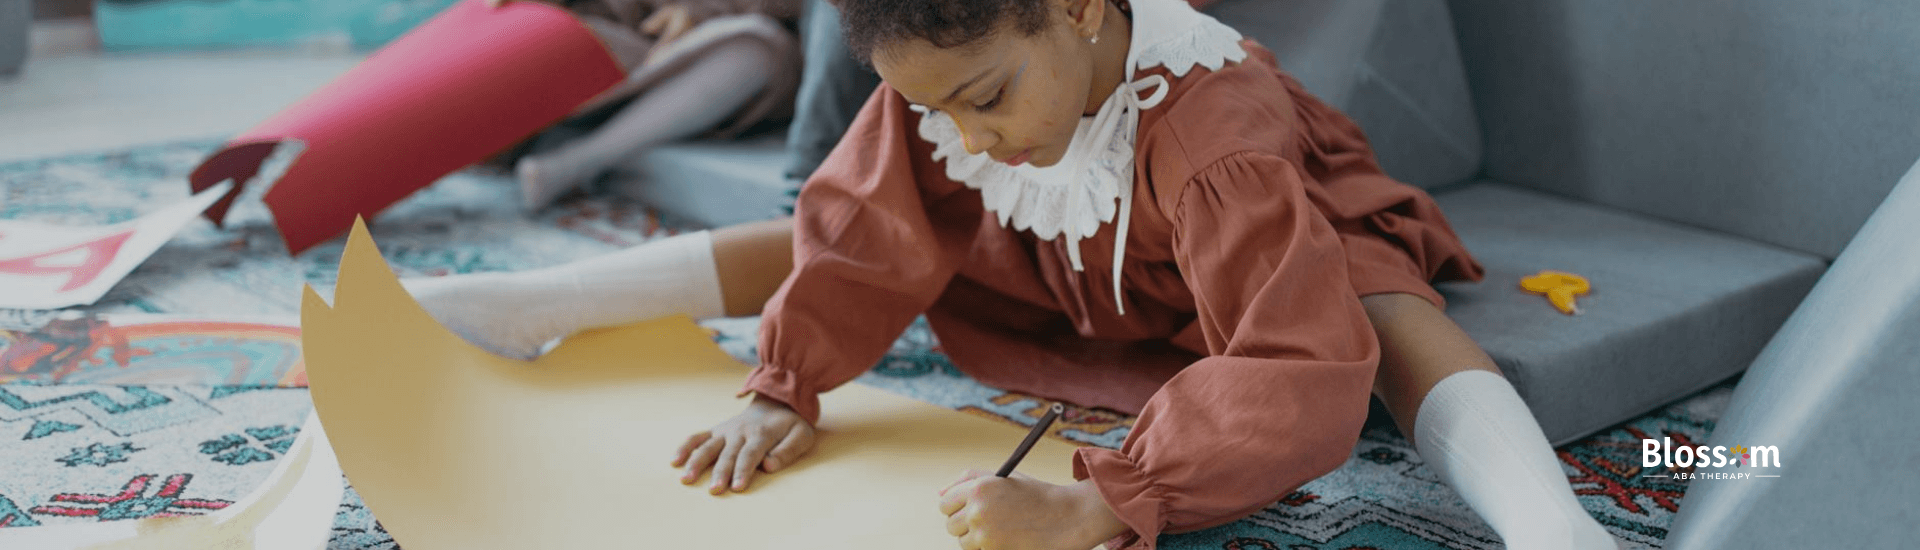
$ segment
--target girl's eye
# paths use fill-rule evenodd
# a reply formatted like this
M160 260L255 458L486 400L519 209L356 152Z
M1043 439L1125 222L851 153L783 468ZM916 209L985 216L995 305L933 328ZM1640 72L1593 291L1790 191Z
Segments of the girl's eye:
M984 104L976 105L976 110L983 112L987 112L993 110L1001 101L1005 94L1005 89L1003 86L996 94L993 98Z

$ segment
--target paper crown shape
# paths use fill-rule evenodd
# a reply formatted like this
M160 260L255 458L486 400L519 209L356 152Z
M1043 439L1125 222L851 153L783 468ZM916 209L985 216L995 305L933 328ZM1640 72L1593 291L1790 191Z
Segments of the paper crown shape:
M559 120L624 77L615 58L585 25L561 8L537 2L509 2L495 9L481 0L463 0L381 50L339 78L228 143L194 170L189 181L196 192L232 178L236 187L205 213L218 225L245 184L281 142L303 141L305 148L263 198L291 254L295 254L346 231L357 216L370 216L451 172L501 150Z

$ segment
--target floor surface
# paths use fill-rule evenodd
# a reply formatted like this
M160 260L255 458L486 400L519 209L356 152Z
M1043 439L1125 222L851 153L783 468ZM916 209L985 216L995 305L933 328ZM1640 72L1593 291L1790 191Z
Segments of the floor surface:
M338 76L366 55L334 48L151 53L101 51L86 19L37 21L28 62L18 74L0 78L0 162L190 138L217 137L246 130Z

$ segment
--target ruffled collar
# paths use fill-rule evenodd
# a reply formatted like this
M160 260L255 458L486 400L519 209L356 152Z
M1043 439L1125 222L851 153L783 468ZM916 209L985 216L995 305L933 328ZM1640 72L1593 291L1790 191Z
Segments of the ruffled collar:
M1140 112L1160 104L1170 85L1160 74L1138 77L1141 70L1162 66L1179 78L1199 65L1214 70L1247 57L1238 31L1194 10L1184 0L1132 0L1132 32L1125 73L1135 78L1120 84L1093 117L1081 117L1064 160L1050 167L1009 166L983 154L968 154L956 125L946 113L921 110L920 137L936 145L931 159L945 162L947 176L981 192L986 209L995 213L1003 227L1032 231L1042 239L1064 238L1073 269L1083 271L1078 241L1092 236L1102 223L1118 221L1112 275L1116 308L1124 316L1121 281L1133 189L1134 146Z

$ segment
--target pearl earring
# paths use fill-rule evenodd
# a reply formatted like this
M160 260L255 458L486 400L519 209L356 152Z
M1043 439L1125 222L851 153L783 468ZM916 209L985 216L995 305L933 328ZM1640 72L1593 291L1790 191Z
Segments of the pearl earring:
M1097 44L1098 42L1098 35L1094 35L1094 36L1089 37L1089 43L1092 44Z

